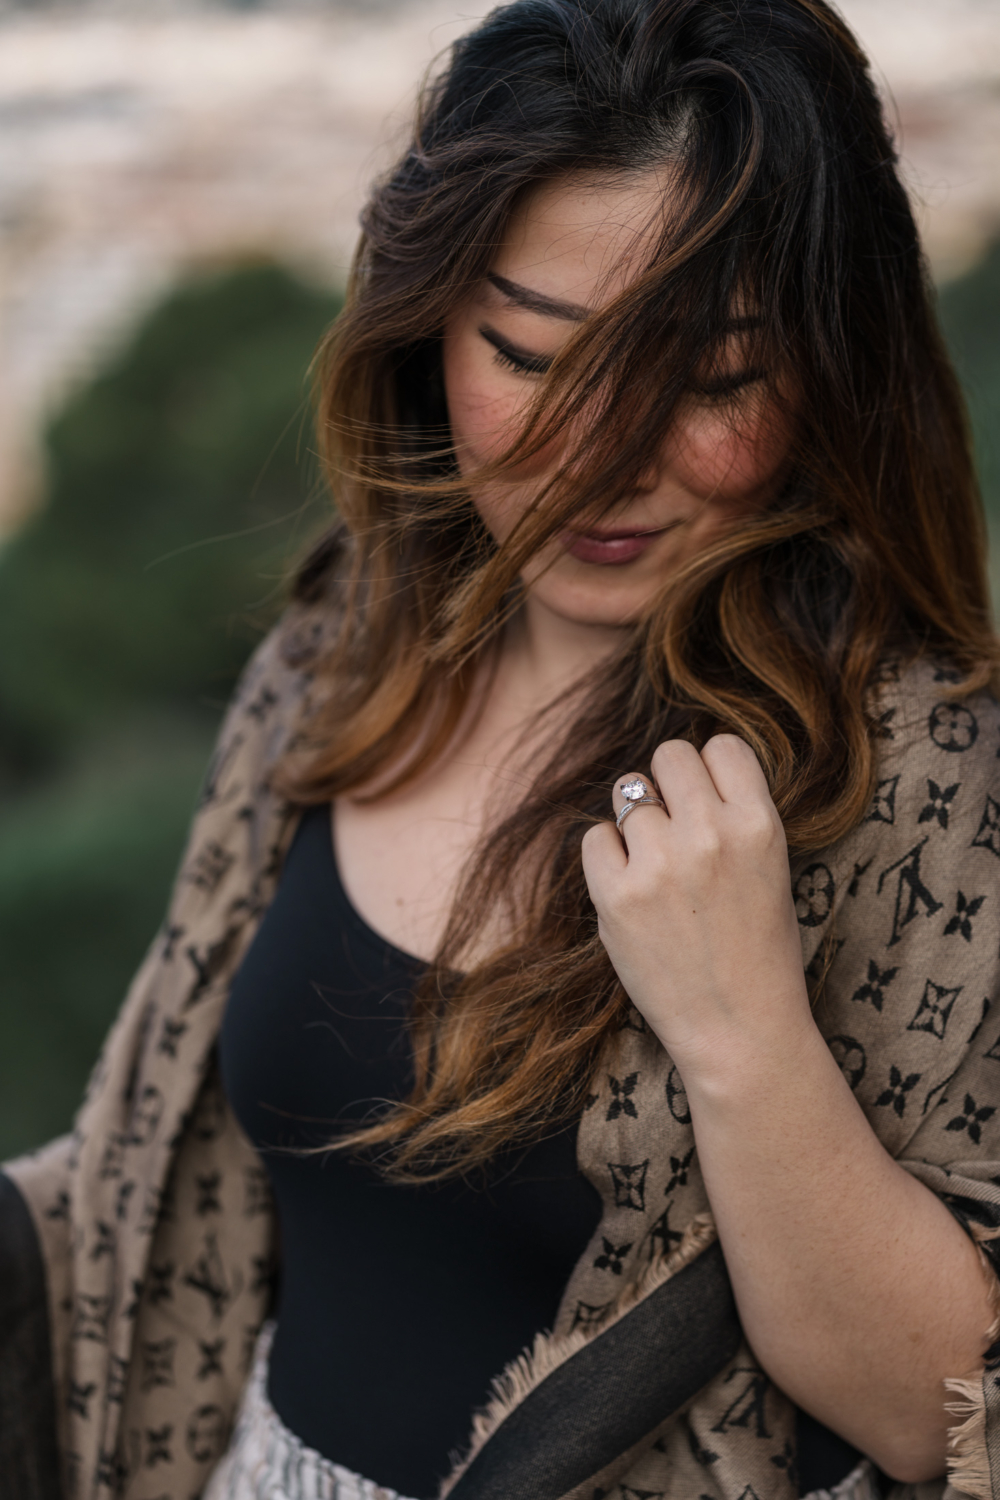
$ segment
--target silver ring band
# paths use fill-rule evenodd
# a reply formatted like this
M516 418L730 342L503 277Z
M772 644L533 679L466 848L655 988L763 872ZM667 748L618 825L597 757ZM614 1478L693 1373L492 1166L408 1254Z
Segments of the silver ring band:
M644 805L653 805L664 808L665 804L658 798L651 796L645 796L639 799L626 802L621 809L616 818L616 828L620 831L625 819L631 811Z

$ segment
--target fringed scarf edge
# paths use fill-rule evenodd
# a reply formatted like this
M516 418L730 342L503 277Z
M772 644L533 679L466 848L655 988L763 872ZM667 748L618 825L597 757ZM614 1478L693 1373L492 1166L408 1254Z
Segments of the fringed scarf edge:
M625 1316L631 1309L693 1261L717 1239L717 1232L712 1214L707 1212L696 1215L687 1226L680 1243L670 1254L652 1263L639 1280L623 1292L613 1311L596 1327L581 1328L562 1335L546 1332L538 1332L531 1347L512 1360L494 1380L489 1401L474 1417L468 1449L456 1463L440 1490L440 1500L444 1500L506 1418L554 1371Z
M983 1385L985 1369L981 1368L963 1377L945 1379L944 1386L956 1399L945 1404L948 1414L960 1420L949 1429L947 1465L950 1486L973 1500L992 1500L993 1490L986 1436L986 1400ZM988 1280L994 1318L985 1336L988 1346L1000 1339L1000 1286L992 1266L982 1249L982 1242L1000 1237L1000 1230L986 1228L973 1223L969 1226L976 1242L983 1271Z

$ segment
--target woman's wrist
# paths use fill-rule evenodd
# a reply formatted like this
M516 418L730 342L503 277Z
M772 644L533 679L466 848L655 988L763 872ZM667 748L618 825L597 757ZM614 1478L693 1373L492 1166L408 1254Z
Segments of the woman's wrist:
M733 1007L735 1018L730 1025L682 1038L667 1028L651 1026L677 1066L690 1100L698 1100L710 1107L735 1104L751 1108L756 1100L770 1096L774 1088L784 1088L803 1069L811 1070L824 1058L824 1068L832 1059L810 1009L804 983L799 984L778 1004L772 992L767 1007L755 1015L744 1005Z

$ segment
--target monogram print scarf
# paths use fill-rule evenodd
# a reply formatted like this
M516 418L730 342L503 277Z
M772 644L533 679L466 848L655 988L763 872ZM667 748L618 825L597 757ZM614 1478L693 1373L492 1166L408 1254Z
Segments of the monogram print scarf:
M248 668L224 726L167 916L110 1035L71 1136L6 1168L29 1206L45 1260L60 1449L67 1500L193 1500L225 1448L275 1274L273 1213L264 1168L236 1125L219 1085L214 1047L230 982L273 892L296 819L270 788L269 772L299 724L330 612L296 608L264 644ZM470 1445L442 1489L465 1500L792 1500L798 1492L793 1406L757 1364L740 1332L701 1174L683 1084L669 1057L633 1010L604 1056L579 1127L578 1161L603 1198L603 1216L565 1291L556 1324L503 1373L485 1410L470 1416ZM1000 1211L1000 708L988 695L956 703L948 663L924 660L883 674L878 707L880 770L876 795L863 823L835 846L795 860L791 877L817 1023L884 1148L948 1205L989 1257ZM986 1369L954 1372L955 1440L950 1485L895 1486L893 1497L1000 1496L1000 1380L988 1360Z

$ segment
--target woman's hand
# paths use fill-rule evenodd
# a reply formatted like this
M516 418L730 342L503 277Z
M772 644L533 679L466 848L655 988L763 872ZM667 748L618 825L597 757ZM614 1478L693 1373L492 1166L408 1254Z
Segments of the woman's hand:
M709 1074L763 1048L787 1052L811 1024L783 829L758 761L744 741L726 733L709 740L700 755L687 741L661 743L651 760L655 786L666 807L636 806L617 831L610 822L590 828L583 841L584 872L598 914L600 935L628 995L670 1053L688 1084L690 1071ZM613 791L615 813L624 805L621 776Z

